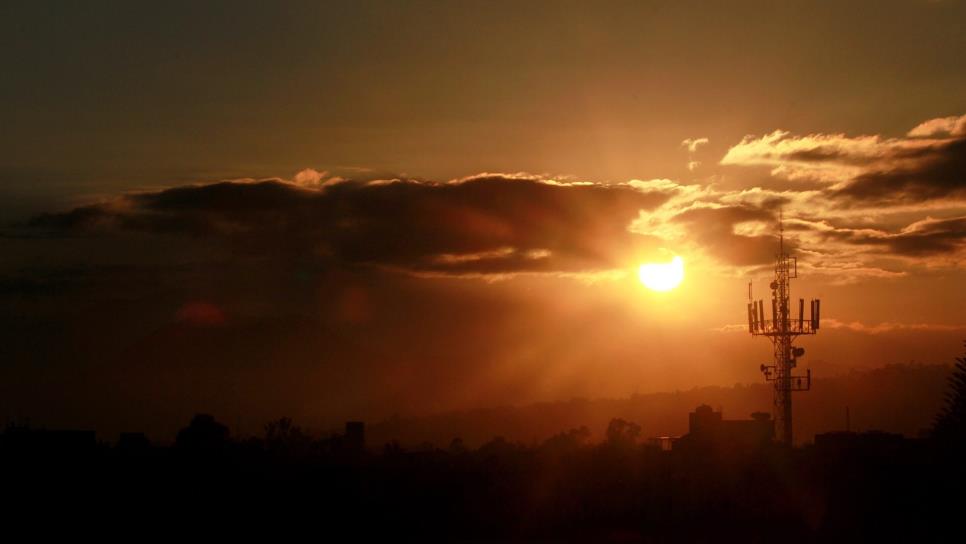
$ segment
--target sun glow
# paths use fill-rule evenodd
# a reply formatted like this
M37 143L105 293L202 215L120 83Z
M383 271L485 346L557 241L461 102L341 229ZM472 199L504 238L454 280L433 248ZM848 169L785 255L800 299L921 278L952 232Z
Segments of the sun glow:
M684 275L684 270L683 261L680 256L675 256L670 263L650 263L642 264L639 269L639 278L642 284L651 290L663 292L673 289L679 285L683 279Z

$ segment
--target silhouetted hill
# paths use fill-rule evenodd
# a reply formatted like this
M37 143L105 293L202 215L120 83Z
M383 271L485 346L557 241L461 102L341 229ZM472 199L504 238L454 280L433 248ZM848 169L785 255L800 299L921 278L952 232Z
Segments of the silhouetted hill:
M563 430L585 426L592 431L592 440L601 440L611 418L621 418L641 424L644 436L679 435L687 433L688 413L703 402L723 411L726 418L745 419L754 411L770 411L772 400L772 387L767 383L726 387L702 387L684 391L638 395L622 399L573 399L569 401L444 413L420 418L390 419L370 426L371 445L380 444L395 439L406 445L415 446L428 442L443 447L456 437L462 438L466 445L474 447L496 436L526 443L540 442ZM846 407L850 409L852 430L882 430L914 437L930 426L941 405L951 365L896 364L865 371L856 371L831 377L814 379L812 391L795 395L796 443L810 442L816 433L846 429Z

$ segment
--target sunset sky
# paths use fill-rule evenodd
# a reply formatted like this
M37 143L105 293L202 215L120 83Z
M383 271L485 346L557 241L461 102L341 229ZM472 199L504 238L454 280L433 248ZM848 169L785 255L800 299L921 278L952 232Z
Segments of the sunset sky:
M0 416L60 425L169 432L196 411L210 411L244 427L285 415L320 426L351 418L371 420L460 409L760 382L758 366L772 357L770 344L747 334L747 282L764 299L776 250L779 209L802 276L792 284L792 298L822 298L822 332L800 342L807 352L800 365L826 375L901 362L952 362L966 333L966 1L903 0L858 2L158 2L3 2L0 9L0 330ZM640 264L669 262L677 255L684 264L684 281L666 292L650 291L638 278Z

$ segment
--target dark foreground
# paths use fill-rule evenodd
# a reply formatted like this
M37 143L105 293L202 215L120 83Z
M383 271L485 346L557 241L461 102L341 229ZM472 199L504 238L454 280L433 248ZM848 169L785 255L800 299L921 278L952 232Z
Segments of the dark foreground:
M53 531L118 537L271 535L282 540L356 540L380 536L400 540L510 540L644 542L680 541L717 542L893 541L912 537L919 541L959 541L964 530L964 457L936 441L870 433L829 435L812 446L790 450L769 444L738 450L711 444L692 444L666 451L637 443L618 431L601 444L586 444L584 430L565 432L538 446L526 447L497 439L471 452L456 441L447 448L408 451L391 444L374 452L341 437L314 441L284 422L268 429L265 438L234 441L214 422L196 422L194 433L183 431L174 447L154 447L134 435L111 447L94 444L89 436L8 429L2 442L4 512L9 526L27 526L35 533Z

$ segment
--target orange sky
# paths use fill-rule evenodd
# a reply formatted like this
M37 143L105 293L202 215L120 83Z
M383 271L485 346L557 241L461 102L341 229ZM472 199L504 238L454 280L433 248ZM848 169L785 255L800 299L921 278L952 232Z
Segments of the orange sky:
M897 362L950 362L966 333L966 161L966 39L961 31L964 3L911 1L864 3L678 2L582 3L287 3L275 11L239 3L71 6L22 3L1 8L0 55L12 76L0 91L0 220L1 325L0 417L30 416L62 424L142 428L152 416L170 423L204 408L248 422L287 414L321 423L585 396L601 397L760 380L758 365L770 357L770 345L743 330L748 280L763 294L769 277L779 210L800 266L792 297L823 298L823 332L804 341L805 365L827 374ZM636 279L639 264L678 256L685 262L685 281L666 294L649 291Z

